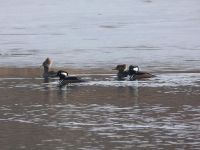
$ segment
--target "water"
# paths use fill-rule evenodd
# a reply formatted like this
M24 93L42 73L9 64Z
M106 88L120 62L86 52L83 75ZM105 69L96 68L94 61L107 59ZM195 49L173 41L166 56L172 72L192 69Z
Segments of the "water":
M31 66L38 67L46 57L51 57L54 61L54 66L59 67L63 66L68 67L88 68L95 67L110 67L119 63L136 64L141 65L144 69L157 70L195 70L199 69L199 58L200 52L199 37L200 31L199 22L199 0L166 1L146 0L113 0L109 1L89 0L70 0L66 1L46 0L39 1L25 0L12 0L8 1L1 1L0 18L1 22L0 27L0 66L16 66L24 67Z
M128 149L200 149L199 124L200 119L199 110L199 94L200 78L198 73L187 74L183 73L174 79L174 73L170 74L162 74L149 80L135 81L116 81L114 75L106 75L102 76L92 75L88 77L82 76L87 82L70 84L60 88L56 79L46 83L40 78L0 78L1 95L0 118L1 125L0 144L3 149L54 149L58 150L71 149Z
M170 0L166 1L156 0L61 0L42 0L38 1L28 0L12 0L6 1L0 0L0 105L0 148L6 150L14 149L19 150L27 149L70 150L108 150L157 149L200 150L200 109L199 105L200 87L199 60L200 53L199 34L200 36L199 0ZM47 56L53 59L53 69L64 68L68 70L70 74L76 74L87 82L66 85L58 88L58 79L53 79L46 83L41 77L42 71L39 67ZM115 72L110 69L120 63L139 65L142 70L155 73L156 77L149 79L137 81L117 81Z

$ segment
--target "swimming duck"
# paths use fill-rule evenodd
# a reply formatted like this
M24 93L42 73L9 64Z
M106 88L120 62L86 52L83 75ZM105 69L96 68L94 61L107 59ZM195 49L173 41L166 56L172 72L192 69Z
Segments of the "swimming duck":
M154 76L155 75L149 74L151 73L139 71L139 67L138 66L130 65L128 69L129 70L124 70L126 69L126 65L124 64L120 65L117 65L115 69L114 67L114 70L118 70L118 71L117 75L119 80L124 80L125 77L129 76L129 79L132 80L140 79L145 78L150 78Z
M57 75L59 78L59 85L64 85L70 83L74 83L85 82L83 80L78 77L74 76L69 76L68 72L61 70L60 69L57 73Z
M117 74L118 80L122 80L126 77L128 76L128 71L124 70L126 69L126 64L119 64L121 65L117 65L113 70L118 70L118 73Z
M47 59L43 62L42 66L44 67L43 77L46 78L53 77L57 77L57 72L53 71L49 71L50 69L51 63L52 65L52 60L49 58L45 58Z
M141 79L146 78L150 78L156 76L152 74L147 72L139 71L139 67L138 66L130 65L128 71L129 79L132 80Z

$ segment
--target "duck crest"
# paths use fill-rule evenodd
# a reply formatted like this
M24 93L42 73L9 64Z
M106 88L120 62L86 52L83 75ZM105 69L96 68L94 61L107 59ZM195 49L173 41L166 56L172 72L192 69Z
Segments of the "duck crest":
M118 80L122 80L126 77L128 76L128 72L124 69L126 69L126 64L119 64L121 65L117 65L113 70L117 70L118 71L117 76L118 76Z
M49 67L52 63L52 61L48 56L45 61L44 60L43 65L45 67Z
M50 71L50 67L52 63L52 61L49 57L47 58L46 58L44 62L43 61L42 65L44 68L43 77L46 78L52 77L56 77L56 72L54 71Z

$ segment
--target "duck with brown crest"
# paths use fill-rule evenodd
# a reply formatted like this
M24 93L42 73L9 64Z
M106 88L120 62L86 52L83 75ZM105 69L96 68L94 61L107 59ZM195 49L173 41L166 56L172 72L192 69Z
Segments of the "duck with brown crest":
M119 72L117 74L118 80L124 80L124 78L128 76L128 72L124 69L126 69L126 64L119 64L121 65L117 65L113 70L117 70Z
M49 78L50 76L50 78L55 77L57 76L57 72L53 71L50 71L50 67L52 63L52 60L49 58L45 58L47 59L43 62L42 66L44 67L43 77L45 78Z

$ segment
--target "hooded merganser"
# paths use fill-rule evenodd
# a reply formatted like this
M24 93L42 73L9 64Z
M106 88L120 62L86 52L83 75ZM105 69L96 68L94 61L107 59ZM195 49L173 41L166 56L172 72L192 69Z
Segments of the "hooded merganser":
M43 76L44 78L55 77L57 76L57 72L53 71L49 71L50 69L51 63L52 65L52 60L50 58L46 58L46 59L43 63L42 65L44 68Z
M128 76L128 71L124 70L126 69L126 64L119 64L121 65L117 65L113 70L118 70L118 73L117 74L118 80L122 80L126 77Z
M57 73L57 75L59 78L59 85L62 85L60 86L70 83L74 83L85 82L83 80L78 77L74 76L68 76L68 72L61 70L60 69Z
M129 79L132 80L140 79L145 78L150 78L155 76L147 72L145 72L139 71L139 67L138 66L130 65L128 69L129 70L124 70L126 69L126 65L124 64L122 65L117 65L115 69L114 67L114 70L118 70L118 71L117 75L119 80L123 80L125 77L129 76Z
M128 71L128 73L130 80L133 80L145 78L150 78L156 76L152 74L147 72L139 71L139 67L138 66L130 65Z

